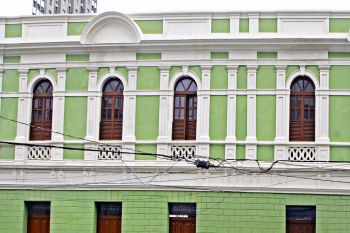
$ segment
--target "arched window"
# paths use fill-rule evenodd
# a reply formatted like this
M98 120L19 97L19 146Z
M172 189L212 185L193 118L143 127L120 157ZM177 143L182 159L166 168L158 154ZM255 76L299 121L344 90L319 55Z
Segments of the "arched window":
M101 109L100 135L100 140L122 140L123 113L123 95L124 87L122 83L119 79L115 78L110 78L105 84L103 88L102 102Z
M173 127L172 139L176 140L196 140L196 131L197 109L197 86L194 80L188 77L184 77L177 82L175 87L174 104Z
M35 87L33 93L32 108L32 112L31 123L32 127L30 129L30 140L51 140L52 121L53 99L53 94L52 96L53 89L52 84L47 80L43 80L38 82Z
M291 85L290 106L290 141L315 141L315 87L311 79L305 76L299 76L293 81Z

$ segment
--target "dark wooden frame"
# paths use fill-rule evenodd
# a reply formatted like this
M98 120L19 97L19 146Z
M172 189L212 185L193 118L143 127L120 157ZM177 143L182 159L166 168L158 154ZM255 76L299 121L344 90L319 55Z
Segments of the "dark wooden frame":
M170 217L169 224L169 232L172 233L195 233L196 231L196 217Z
M305 76L300 76L295 79L291 85L290 102L290 112L289 135L289 141L315 141L315 108L316 104L315 99L315 87L311 79ZM294 85L298 85L299 90L300 91L293 91ZM306 86L311 84L312 90L305 90ZM299 85L301 82L303 86Z
M44 203L44 206L40 206L43 204L42 202L28 202L27 205L28 209L27 226L27 233L49 233L50 231L50 208L51 210L50 204L46 203ZM40 209L38 209L33 212L32 212L30 207L28 206L34 206L39 206Z
M103 92L101 104L101 109L100 132L100 140L122 140L123 122L123 114L124 100L123 91L124 87L122 82L117 78L110 78L105 84L103 88ZM118 82L114 91L108 92L106 90L107 86L112 84L112 82ZM111 106L107 106L109 101L111 102ZM117 101L117 106L115 105ZM109 111L110 113L110 118L109 115Z
M122 209L121 203L110 203L98 202L97 204L96 202L97 212L97 226L96 224L97 229L96 233L121 233L122 231L122 216L121 207ZM111 211L102 211L102 205L105 205L110 206L110 204L115 205L113 210Z
M33 92L32 105L30 135L30 140L51 140L52 123L53 101L53 94L52 96L53 89L52 85L50 81L45 79L41 81L36 84Z
M174 98L173 115L173 119L172 136L173 140L196 140L197 111L198 100L197 97L197 86L195 82L192 78L188 77L184 77L177 81L175 88ZM179 85L182 85L183 90L179 90ZM189 82L188 85L185 85L185 82ZM195 85L195 90L193 90L193 85ZM180 113L183 111L183 114Z

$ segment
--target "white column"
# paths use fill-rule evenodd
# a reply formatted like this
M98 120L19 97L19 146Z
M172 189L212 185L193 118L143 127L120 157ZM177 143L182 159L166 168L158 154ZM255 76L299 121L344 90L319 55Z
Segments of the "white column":
M57 88L54 92L53 99L53 106L52 131L54 131L52 134L52 142L59 143L61 144L56 144L62 146L64 145L63 127L64 129L64 108L65 100L64 95L65 91L66 69L65 68L61 69L57 69L58 75L57 84ZM53 149L52 152L52 160L63 160L63 149ZM62 134L53 133L57 132Z
M226 141L225 152L225 159L235 159L236 157L236 144L235 146L236 138L235 136L236 132L236 94L231 93L237 89L237 72L238 66L228 66L228 89L229 95L228 93L227 108L227 135L225 141Z
M29 127L26 125L19 123L22 122L29 124L30 122L30 116L31 112L29 107L30 95L27 90L28 86L27 82L28 80L28 70L24 69L26 70L19 70L19 92L20 96L18 100L18 111L17 122L18 120L17 127L17 133L15 141L21 143L25 142L28 140L29 132ZM26 147L24 146L16 146L15 149L15 160L25 160L26 156Z
M259 15L257 14L250 14L248 15L249 21L249 33L252 34L258 34L259 32Z
M209 92L210 88L211 66L202 66L202 83L201 90L198 96L198 100L197 133L197 140L199 143L197 146L197 151L200 155L205 157L209 157L210 138L209 137L209 127L210 105L210 96Z
M248 66L247 89L248 93L247 98L247 136L246 140L248 144L246 146L246 159L256 159L257 154L256 137L256 95L254 94L249 94L249 91L256 90L256 72L258 67L256 66Z
M289 125L287 113L288 103L288 95L286 87L286 70L287 66L283 66L279 65L281 66L276 66L276 78L277 76L276 85L276 89L277 93L276 98L276 134L275 141L278 142L287 143L288 137L288 127ZM284 145L276 145L274 155L275 160L287 160L287 147Z
M239 34L239 30L240 16L238 15L233 15L231 16L230 17L230 34L233 35L237 35Z
M317 136L316 141L322 143L329 143L329 93L327 92L329 89L329 70L330 66L326 65L327 66L320 66L320 92L318 98L318 102L316 102L316 109L319 108L318 118L316 121ZM321 161L330 161L330 147L327 145L323 145L318 147L318 154L317 152L318 157L317 159Z

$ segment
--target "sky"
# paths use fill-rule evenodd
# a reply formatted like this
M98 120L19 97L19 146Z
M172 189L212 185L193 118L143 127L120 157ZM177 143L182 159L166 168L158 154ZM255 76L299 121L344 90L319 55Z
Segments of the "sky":
M350 10L350 0L98 0L98 14L107 11L118 11L124 13L160 12L183 11L238 11L261 10ZM30 15L31 13L32 0L0 0L0 2L5 2L0 9L0 16L7 16Z

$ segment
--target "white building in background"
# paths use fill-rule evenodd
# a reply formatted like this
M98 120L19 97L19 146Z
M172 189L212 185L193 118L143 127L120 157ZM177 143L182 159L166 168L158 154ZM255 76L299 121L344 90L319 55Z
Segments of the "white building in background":
M91 13L96 13L97 11L97 0L33 0L32 14L34 15L51 14L70 14Z

